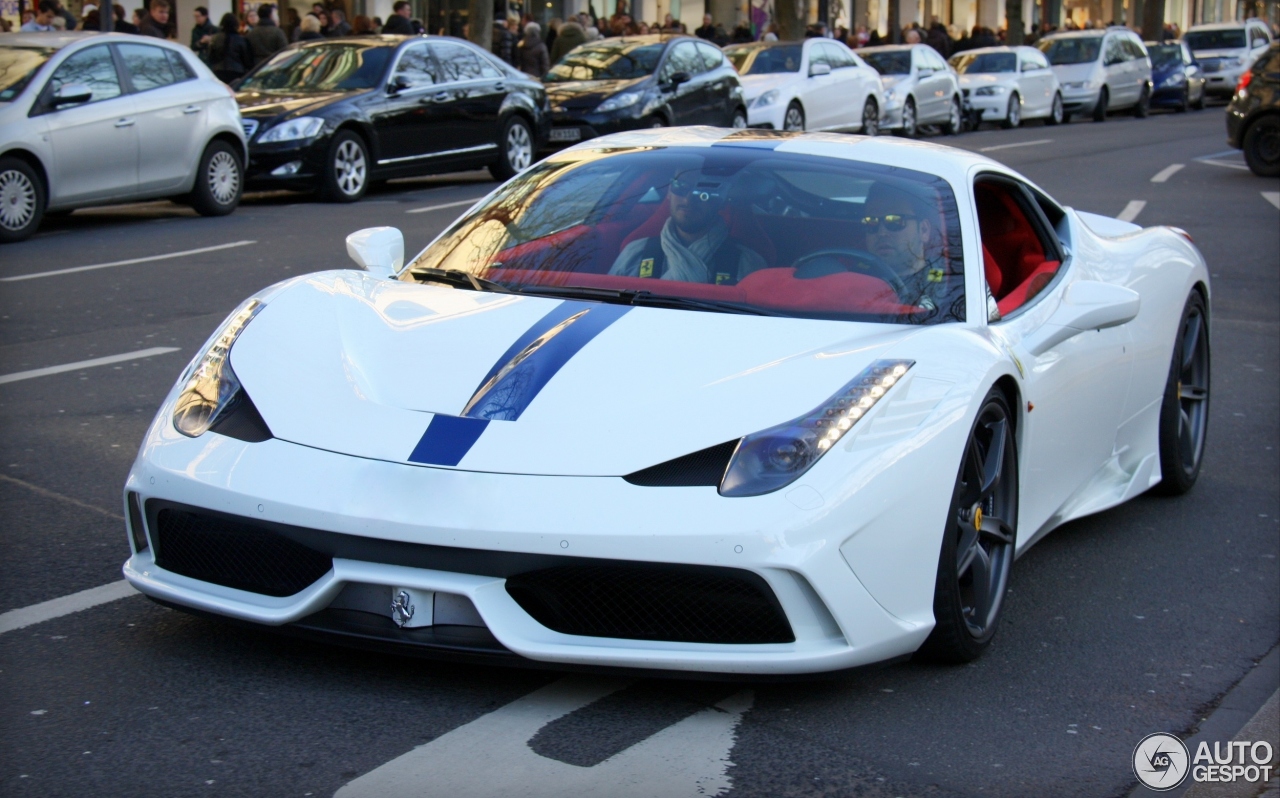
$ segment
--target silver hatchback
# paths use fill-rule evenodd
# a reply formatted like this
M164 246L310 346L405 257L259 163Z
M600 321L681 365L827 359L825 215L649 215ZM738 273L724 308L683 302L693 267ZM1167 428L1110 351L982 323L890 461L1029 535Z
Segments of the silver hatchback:
M45 213L111 203L169 197L189 202L201 215L214 216L232 213L242 196L246 150L238 106L231 92L188 49L154 38L110 33L24 33L0 35L0 242L21 241L34 233Z

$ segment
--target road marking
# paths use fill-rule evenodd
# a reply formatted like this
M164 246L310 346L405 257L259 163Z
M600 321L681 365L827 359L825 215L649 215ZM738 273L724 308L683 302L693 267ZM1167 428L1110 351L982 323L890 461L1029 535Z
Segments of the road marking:
M334 798L420 798L426 794L461 798L489 798L500 795L540 798L595 795L613 798L675 798L722 795L733 786L727 772L739 722L754 700L751 691L742 691L667 728L590 768L573 765L539 756L527 744L541 728L626 686L628 682L598 677L568 677L555 682L410 751L345 785Z
M23 628L131 596L138 593L126 579L115 582L22 608L13 610L0 614L0 634Z
M1042 140L1036 140L998 145L980 148L978 152L989 152L1013 148L1032 146L1053 143L1053 139L1046 139Z
M1140 200L1131 200L1116 218L1125 222L1133 222L1145 207L1148 202Z
M1265 191L1261 193L1264 198L1274 206L1280 210L1280 192L1269 192Z
M7 475L0 474L0 480L23 487L41 496L82 508L100 514L117 521L124 521L123 516L47 489Z
M1185 167L1185 164L1172 164L1159 172L1151 178L1151 183L1162 183L1167 182L1169 178Z
M470 199L428 206L407 210L406 214L413 214L422 213L473 204L482 198Z
M9 282L27 280L129 265L177 258L250 245L257 243L253 240L244 240L224 244L183 251L117 261L48 271L25 274L0 278L0 282Z
M0 375L0 384L8 383L104 365L106 365L180 351L175 347L155 347L147 349L60 365L2 375Z

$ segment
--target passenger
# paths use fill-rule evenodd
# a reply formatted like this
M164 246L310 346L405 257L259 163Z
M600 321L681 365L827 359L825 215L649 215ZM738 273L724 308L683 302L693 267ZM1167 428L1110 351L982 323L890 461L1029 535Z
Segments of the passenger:
M730 230L719 214L730 186L730 179L694 170L677 174L668 187L670 215L659 236L638 239L625 246L610 270L613 275L673 280L698 283L733 284L752 272L765 267L767 263L758 253L729 239Z
M861 222L866 240L866 249L878 258L896 274L902 283L897 292L904 303L934 310L941 308L957 312L963 319L963 308L950 308L951 297L943 295L954 293L956 280L947 281L946 261L943 254L937 213L931 211L923 200L908 192L885 183L876 183L870 190Z

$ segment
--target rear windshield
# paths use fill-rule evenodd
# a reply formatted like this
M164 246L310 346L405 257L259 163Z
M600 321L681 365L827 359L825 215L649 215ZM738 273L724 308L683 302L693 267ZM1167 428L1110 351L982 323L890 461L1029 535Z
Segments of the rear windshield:
M1063 65L1094 62L1098 59L1102 42L1102 37L1072 37L1070 38L1061 38L1041 39L1036 45L1047 57L1051 65Z
M1228 29L1224 30L1198 31L1185 33L1183 39L1193 51L1222 49L1238 49L1246 47L1246 35L1244 29Z
M571 51L544 76L544 83L589 80L620 80L635 79L653 74L664 49L664 44L639 44L605 40L604 42L582 45Z
M966 53L954 57L951 61L952 66L961 74L1010 73L1017 71L1017 56L1013 53L986 53L974 54Z
M486 289L688 309L808 318L927 324L964 320L964 276L959 217L952 189L943 179L908 169L740 147L646 147L569 151L532 167L501 188L485 205L457 222L409 265L409 274L425 282L450 276L441 270L457 270L492 282Z
M36 72L57 50L52 48L32 47L0 47L0 102L10 102L20 95Z
M1182 53L1181 46L1177 45L1162 45L1148 44L1147 48L1153 67L1164 67L1178 65L1182 63Z
M774 47L750 47L730 48L725 51L727 56L740 74L752 75L799 72L802 58L802 47L798 45L782 45Z
M368 89L379 86L394 48L386 46L373 46L351 43L336 43L283 50L238 84L238 90L332 91Z
M858 51L861 57L881 74L909 74L911 70L911 51L872 52Z

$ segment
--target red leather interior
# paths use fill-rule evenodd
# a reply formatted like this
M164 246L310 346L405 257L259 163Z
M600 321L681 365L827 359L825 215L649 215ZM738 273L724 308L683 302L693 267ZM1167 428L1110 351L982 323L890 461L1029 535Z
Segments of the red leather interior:
M1044 262L1034 269L1028 277L1001 299L996 302L1002 316L1007 315L1033 298L1052 281L1060 265L1058 260Z
M975 186L975 196L983 245L984 271L988 285L1002 314L1006 315L1032 299L1051 280L1059 265L1059 261L1047 261L1045 249L1033 225L1007 188L997 183L980 183Z
M1003 275L992 254L985 244L982 247L985 278L989 288L994 296L1001 296L1000 291L1003 281Z

